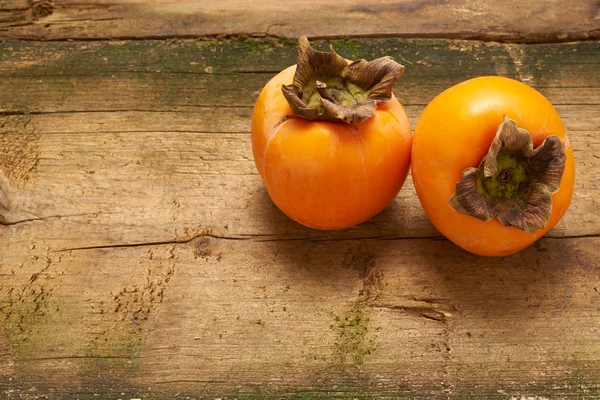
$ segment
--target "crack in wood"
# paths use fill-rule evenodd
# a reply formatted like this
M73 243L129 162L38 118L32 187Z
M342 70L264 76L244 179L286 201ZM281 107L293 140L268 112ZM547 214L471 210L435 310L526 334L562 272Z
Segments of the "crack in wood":
M104 356L96 355L81 355L79 356L64 356L46 357L42 357L30 358L26 357L15 360L18 362L33 362L42 361L65 360L75 360L96 359L109 359L107 360L114 359L118 360L121 359L129 359L132 357L109 355ZM136 358L140 358L140 356L136 356Z
M395 305L379 304L369 304L369 307L379 309L384 309L393 311L397 311L431 320L439 322L447 322L448 315L444 312L430 307L408 306Z
M56 114L74 114L97 113L125 113L129 112L152 113L161 113L196 114L198 110L192 110L188 111L184 110L137 109L93 109L91 110L68 110L46 111L0 111L0 116L22 116ZM207 109L216 108L252 109L254 106L232 105L217 105L213 104L207 105L199 104L185 107L193 107Z
M180 380L159 381L155 381L151 383L154 385L164 385L169 384L188 383L218 383L220 384L225 383L229 383L229 381L225 380L208 380L188 379L178 379Z
M597 41L600 37L600 28L576 32L547 34L539 36L531 35L511 34L490 31L483 33L474 31L417 33L389 34L385 33L363 34L355 35L351 34L339 35L306 35L310 41L330 40L361 39L385 39L389 38L459 40L483 42L485 43L492 42L506 44L544 44L567 43L577 41ZM33 42L67 42L75 40L82 42L127 41L132 42L154 40L158 41L181 40L202 40L209 41L215 39L244 39L249 37L259 39L284 40L293 39L287 36L263 33L228 34L224 33L204 34L180 34L144 34L143 36L123 35L86 36L56 37L51 38L31 36L20 36L17 40ZM33 25L34 21L15 25L0 26L2 30L9 31L7 28Z
M154 241L134 243L125 243L87 246L57 249L51 252L62 252L104 249L132 248L141 247L188 244L201 237L208 237L221 240L236 241L271 242L283 242L302 241L318 243L323 242L342 242L387 240L388 241L448 241L443 236L421 237L398 237L394 238L386 237L361 237L339 238L314 238L308 237L260 239L259 238L266 235L256 234L258 235L244 234L237 236L224 236L212 234L202 234L190 238L166 240L164 241ZM544 236L545 239L552 240L598 238L600 234L584 234L586 235L560 236Z
M219 236L211 234L204 234L204 233L192 237L188 239L174 240L160 241L152 242L130 243L108 245L86 246L82 247L66 248L55 250L52 252L62 252L77 251L88 250L103 249L132 248L139 247L158 246L188 244L199 238L206 237L211 237L216 239L229 240L250 240L249 238L233 237Z
M12 226L25 223L27 222L44 221L56 219L70 218L74 217L87 216L92 216L96 217L105 213L98 213L100 212L92 213L69 214L63 215L54 215L28 218L24 219L19 219L12 221L8 222L3 220L1 214L2 210L0 210L0 225L8 226Z

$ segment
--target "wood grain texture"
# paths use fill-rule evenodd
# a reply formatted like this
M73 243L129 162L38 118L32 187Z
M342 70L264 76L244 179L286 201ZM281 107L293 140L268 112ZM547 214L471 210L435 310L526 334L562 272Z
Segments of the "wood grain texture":
M494 74L519 79L537 88L555 104L569 132L577 164L576 189L571 207L562 222L536 245L516 255L493 259L469 255L441 237L422 212L410 180L389 208L363 225L341 232L318 232L292 223L272 205L252 162L249 135L250 115L258 92L271 76L294 62L295 46L286 41L249 39L220 41L36 42L3 41L0 51L0 197L0 396L20 398L174 398L318 398L505 399L537 396L541 398L596 399L600 396L600 257L599 154L600 44L592 42L526 46L435 40L366 39L334 42L346 58L392 55L408 67L394 90L414 124L425 105L438 93L453 84L477 75Z
M364 224L342 232L310 231L288 220L273 206L253 165L248 132L253 104L260 89L276 72L294 63L295 46L260 41L186 42L56 43L43 46L34 43L6 42L1 50L13 56L0 64L0 110L6 114L2 128L4 174L11 180L15 212L4 217L11 223L34 218L39 233L54 230L53 224L76 224L92 218L93 224L84 224L86 232L66 230L45 237L56 248L65 248L185 240L208 228L214 236L239 238L257 234L267 239L290 238L300 239L433 237L439 235L423 213L410 180L387 211ZM597 44L526 46L472 44L467 42L387 40L336 42L343 55L371 58L388 53L407 64L407 70L394 89L414 125L424 105L445 88L476 75L497 74L520 79L540 89L557 107L569 131L577 159L577 191L567 216L550 234L556 237L600 234L600 215L597 201L598 183L591 177L598 173L598 131L600 120L596 112L599 98ZM115 222L122 226L115 235Z
M349 37L370 35L375 36L427 37L524 42L544 42L588 39L600 37L599 5L596 0L583 0L566 3L555 0L533 0L522 2L507 0L491 1L469 0L348 0L341 2L318 0L283 2L273 0L253 1L245 0L205 1L183 0L157 1L129 0L95 0L83 2L76 0L5 0L0 3L0 37L51 40L59 39L154 38L191 37L219 35L236 35L298 37L304 35L315 38Z
M8 388L19 394L48 394L56 398L75 393L117 396L122 392L169 397L176 395L239 398L476 398L505 399L515 396L559 396L576 399L595 399L600 393L600 366L597 340L599 325L597 239L543 239L540 246L526 250L518 256L500 259L486 259L466 254L445 240L426 240L299 242L215 239L203 236L189 243L56 252L38 244L34 250L12 251L3 257L3 263L15 266L15 274L9 278L14 288L3 308L8 316L4 323L14 364Z

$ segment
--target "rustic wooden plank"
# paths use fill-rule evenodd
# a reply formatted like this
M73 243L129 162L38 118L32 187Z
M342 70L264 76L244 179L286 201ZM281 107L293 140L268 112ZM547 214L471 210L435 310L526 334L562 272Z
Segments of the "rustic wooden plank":
M600 394L600 345L597 339L600 325L598 238L548 239L516 256L494 259L468 255L445 240L361 240L306 242L214 239L203 237L188 243L57 252L39 243L33 248L12 245L1 257L2 265L15 266L3 282L3 326L14 366L8 388L26 396L48 394L57 399L67 395L136 393L161 397L186 396L261 398L299 397L364 398L473 398L504 399L520 395L591 399Z
M229 237L260 235L266 238L288 237L299 238L394 237L429 237L438 235L421 209L410 180L390 207L373 219L352 229L338 232L321 232L302 227L288 219L272 205L254 168L248 133L204 133L170 131L53 133L45 135L42 131L32 135L5 134L2 141L11 152L3 158L14 167L7 171L15 187L23 183L13 196L18 213L5 216L10 223L33 220L13 225L12 241L26 240L33 230L56 248L100 246L120 244L188 240L200 232L210 231L213 235ZM591 131L574 131L573 142L577 161L577 188L571 208L559 226L551 232L551 236L577 236L597 234L600 227L596 195L598 187L595 177L600 169L597 153L599 144L597 134ZM62 118L64 114L49 114L49 118L36 119L38 126L54 129L77 126ZM119 119L109 116L83 113L68 115L83 119L88 126L105 124ZM144 113L133 115L138 120L152 124L170 120L163 114L151 117ZM61 128L54 128L50 125L53 118L63 124ZM118 122L108 129L118 129Z
M0 139L4 150L0 164L11 185L15 208L7 221L36 220L15 225L11 241L25 240L32 228L54 248L65 248L189 240L201 231L224 237L307 238L430 237L439 235L425 217L409 180L392 205L379 216L353 229L334 233L309 230L290 221L272 205L252 164L248 131L253 103L259 90L273 74L294 62L295 48L290 44L268 41L184 42L152 42L92 43L51 43L4 42L2 51L12 56L0 62L0 109L4 114ZM598 184L594 178L600 167L597 155L600 120L596 112L599 97L597 43L527 46L456 42L388 39L339 42L342 53L370 58L389 53L406 62L407 69L395 92L406 108L413 125L425 104L448 86L477 75L498 74L524 80L537 87L555 103L571 135L577 162L577 187L571 208L562 222L549 234L556 237L599 234Z
M368 39L337 42L343 55L371 58L389 53L406 64L407 70L395 90L414 124L426 103L448 86L477 75L496 74L520 79L539 89L555 103L570 134L577 164L576 189L572 205L562 223L537 245L514 256L490 259L469 255L440 237L421 210L410 180L389 209L356 228L332 233L310 230L288 220L270 202L252 163L248 122L258 91L274 73L294 62L295 46L283 40L227 40L223 41L36 42L4 41L0 52L0 183L9 212L2 210L0 268L0 396L66 398L215 397L230 398L420 398L501 399L535 396L596 400L600 394L600 292L598 253L600 221L598 198L600 99L598 42L526 46L431 40Z
M296 2L230 0L224 1L206 0L199 2L188 0L174 0L157 2L133 0L94 0L83 3L77 0L5 0L0 3L0 36L8 38L53 40L59 39L151 38L194 37L209 35L239 35L297 37L304 35L321 38L363 36L439 37L457 39L473 39L503 41L538 42L577 40L599 37L598 4L593 0L572 1L568 6L557 0L533 0L517 3L506 0L490 2L467 0L404 0L400 1L360 0L331 1L315 0Z

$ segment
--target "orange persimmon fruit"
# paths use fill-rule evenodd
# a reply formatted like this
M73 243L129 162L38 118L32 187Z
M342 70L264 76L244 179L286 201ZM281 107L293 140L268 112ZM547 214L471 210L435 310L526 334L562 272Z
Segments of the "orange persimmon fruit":
M413 181L420 201L427 215L440 232L463 249L476 254L490 256L501 256L514 253L530 245L556 225L566 212L572 197L574 185L574 158L567 134L556 110L544 96L526 84L508 78L487 76L472 79L453 86L434 98L419 118L414 133L411 164Z
M392 93L392 87L403 71L403 67L390 57L384 57L368 62L364 60L351 62L337 55L333 49L329 52L315 51L304 36L299 40L297 64L282 71L268 82L261 92L254 107L251 132L253 156L256 166L275 205L293 220L313 228L327 230L344 229L363 222L383 210L397 195L406 178L410 164L411 128L404 109Z

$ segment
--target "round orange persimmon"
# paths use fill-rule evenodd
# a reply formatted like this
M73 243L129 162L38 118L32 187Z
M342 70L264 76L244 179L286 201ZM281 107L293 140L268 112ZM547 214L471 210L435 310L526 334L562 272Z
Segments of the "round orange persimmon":
M274 203L290 218L309 227L327 230L343 229L361 223L383 210L396 196L405 181L410 164L411 128L404 110L389 89L390 100L377 103L371 116L357 123L344 121L364 117L341 113L338 121L312 120L308 117L298 115L282 91L298 81L296 64L277 74L264 88L257 99L252 118L252 148L256 166ZM338 93L336 87L341 87L346 95L355 89L352 82L343 82L322 74L331 81L325 85L316 80L321 85L319 93L323 99L332 97L322 89L329 86L333 93ZM322 113L324 100L316 100L315 77L311 82L305 84L305 91L314 90L309 102L316 101ZM331 53L317 53L327 56L332 54L338 57L332 49ZM304 51L317 52L307 47L305 41ZM302 92L298 88L298 98L302 99ZM344 65L355 66L344 60ZM318 114L316 118L326 118Z
M527 247L551 229L564 215L571 201L574 185L574 157L567 135L558 114L549 101L540 93L523 83L503 77L478 77L453 86L436 97L424 110L415 128L411 164L413 181L421 203L427 215L440 232L463 249L479 255L494 256L508 255Z

